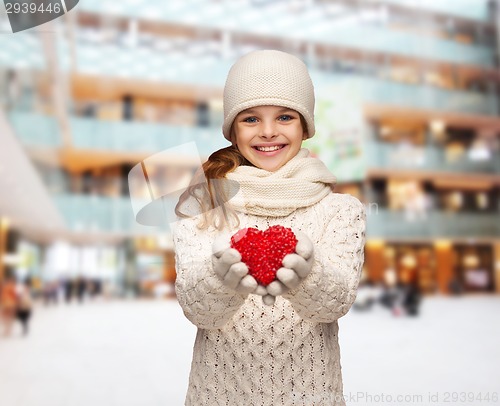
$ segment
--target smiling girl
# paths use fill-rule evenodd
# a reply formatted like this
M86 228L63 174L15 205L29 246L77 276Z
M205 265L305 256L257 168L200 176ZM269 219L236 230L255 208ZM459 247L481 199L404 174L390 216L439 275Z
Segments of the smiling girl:
M319 159L312 157L308 149L301 148L302 141L314 136L314 88L305 64L293 55L276 50L260 50L244 55L230 69L224 89L224 113L223 134L232 145L211 154L175 208L178 220L173 229L177 276L176 293L185 315L198 329L194 346L186 405L344 405L338 336L338 319L347 313L355 298L364 258L365 226L365 209L359 200L351 195L332 193L336 178ZM232 234L249 227L265 230L272 226L281 226L292 229L297 239L295 250L284 257L273 281L264 286L251 275L239 252L230 245ZM265 247L262 256L275 254Z
M299 113L291 109L275 106L258 106L244 111L238 114L233 123L233 129L236 136L235 142L240 152L244 156L256 167L273 172L281 167L299 152L302 141L307 137L307 127L303 125Z

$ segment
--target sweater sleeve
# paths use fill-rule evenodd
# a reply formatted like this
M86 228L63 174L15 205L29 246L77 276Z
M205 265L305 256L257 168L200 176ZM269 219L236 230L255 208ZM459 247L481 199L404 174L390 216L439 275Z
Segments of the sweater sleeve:
M186 317L196 326L203 329L217 329L222 327L236 312L245 301L247 295L237 293L224 286L214 271L211 258L212 242L206 230L199 230L196 226L195 218L181 220L174 224L172 229L175 254L176 277L175 286L176 295Z
M282 296L289 300L299 316L308 321L326 323L333 322L347 313L355 299L364 260L364 252L366 221L366 212L362 203L356 198L350 195L344 195L346 203L339 208L333 218L331 218L321 239L315 244L314 261L311 272L297 288Z

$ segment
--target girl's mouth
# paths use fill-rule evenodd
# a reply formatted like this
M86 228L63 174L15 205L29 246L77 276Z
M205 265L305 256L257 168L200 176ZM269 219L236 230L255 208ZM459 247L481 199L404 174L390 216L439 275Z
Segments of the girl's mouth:
M258 153L267 156L272 156L278 153L287 146L287 144L283 144L281 145L270 147L253 147Z

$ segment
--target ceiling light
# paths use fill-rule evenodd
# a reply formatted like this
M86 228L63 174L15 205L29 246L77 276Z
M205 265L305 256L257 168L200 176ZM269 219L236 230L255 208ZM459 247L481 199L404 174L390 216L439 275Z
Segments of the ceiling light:
M388 126L382 126L380 129L380 135L384 137L385 137L391 134L392 132L392 128Z
M443 120L432 120L430 123L430 127L433 132L436 133L441 133L445 130L446 124Z

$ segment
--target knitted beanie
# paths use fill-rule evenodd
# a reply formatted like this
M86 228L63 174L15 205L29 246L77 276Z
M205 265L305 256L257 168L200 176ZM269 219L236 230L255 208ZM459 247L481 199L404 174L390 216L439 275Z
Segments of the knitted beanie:
M257 50L240 57L231 68L225 83L223 99L224 111L224 120L222 128L225 138L230 141L230 132L231 126L237 114L248 108L265 105L270 105L287 107L301 113L307 124L309 139L315 134L314 115L314 107L315 103L314 88L306 66L300 59L290 54L276 50Z

